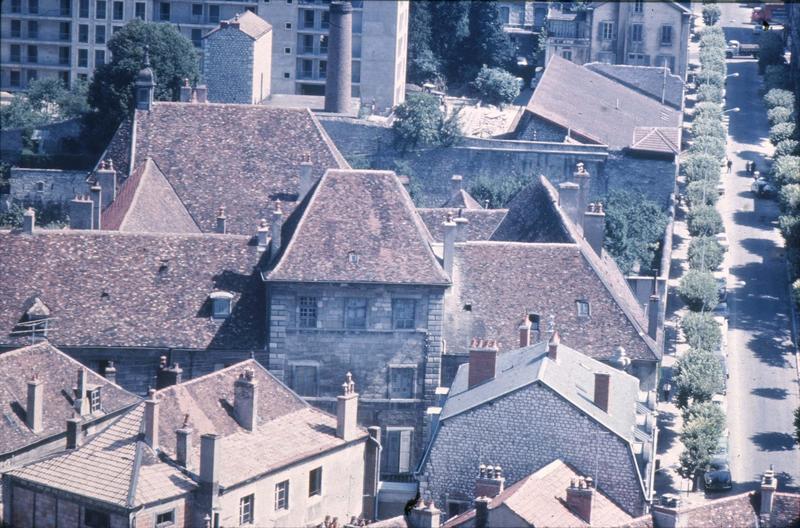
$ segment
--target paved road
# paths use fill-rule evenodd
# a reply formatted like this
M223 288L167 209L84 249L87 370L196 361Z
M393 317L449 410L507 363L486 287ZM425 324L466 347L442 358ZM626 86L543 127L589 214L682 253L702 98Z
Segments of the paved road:
M754 60L733 60L728 63L729 73L739 73L739 77L729 79L727 91L727 108L741 107L740 113L730 113L728 152L735 172L726 178L726 190L720 205L730 244L729 317L728 346L730 378L728 396L728 418L731 435L732 472L738 490L756 487L761 472L773 464L784 487L800 488L800 453L792 437L792 412L800 404L795 356L791 343L788 293L783 243L776 224L778 209L775 202L753 198L749 190L751 180L744 172L745 160L753 160L765 168L764 155L772 151L767 139L769 126L759 92L760 84ZM721 4L723 11L722 23L727 37L746 42L754 41L750 29L742 24L749 15L736 4Z

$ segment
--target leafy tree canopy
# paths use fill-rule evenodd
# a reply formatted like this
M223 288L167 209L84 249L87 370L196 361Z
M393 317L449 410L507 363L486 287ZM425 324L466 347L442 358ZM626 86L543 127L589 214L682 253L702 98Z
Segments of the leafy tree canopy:
M713 275L709 272L693 269L686 273L682 278L680 282L678 291L681 297L691 310L696 311L711 311L717 306L719 299L718 287Z
M703 350L689 349L678 361L675 366L675 387L677 391L677 404L679 408L686 409L690 403L700 403L710 401L715 394L721 392L724 387L724 375L720 361L713 353Z
M52 78L36 79L30 83L27 94L16 94L10 104L0 107L0 128L4 129L25 128L32 128L59 121L80 117L86 113L89 109L87 102L87 85L83 82L76 82L72 88L67 89L59 79Z
M501 105L510 103L520 94L520 87L516 77L504 70L497 68L488 68L485 64L472 84L479 93L483 101L490 104Z
M606 222L605 247L615 260L624 274L630 272L636 263L640 263L643 271L656 270L658 266L656 259L662 238L669 218L658 204L637 193L626 191L612 191L605 202Z
M460 134L460 130L457 113L447 118L440 106L439 97L426 93L409 94L404 103L397 107L393 124L396 142L401 148L406 149L422 146L435 146L452 144Z

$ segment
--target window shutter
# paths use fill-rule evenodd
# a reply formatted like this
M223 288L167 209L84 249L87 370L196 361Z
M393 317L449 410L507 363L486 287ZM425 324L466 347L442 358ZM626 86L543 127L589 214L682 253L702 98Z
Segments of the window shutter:
M410 460L411 438L412 431L408 430L400 431L400 443L398 467L398 473L405 473L409 472Z

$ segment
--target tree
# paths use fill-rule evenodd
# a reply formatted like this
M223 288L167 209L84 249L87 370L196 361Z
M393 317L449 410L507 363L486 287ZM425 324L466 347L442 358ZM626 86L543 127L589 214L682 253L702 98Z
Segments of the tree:
M789 108L794 112L794 94L788 90L773 88L768 91L764 97L764 100L768 108L773 108L779 106Z
M86 98L87 86L84 82L76 82L72 89L67 89L59 79L50 78L31 80L27 94L16 94L10 104L0 107L0 128L4 129L21 128L33 128L55 122L80 117L89 110Z
M703 102L711 102L719 104L722 100L722 89L718 86L711 84L703 84L699 86L697 93L697 100Z
M774 158L778 159L784 156L791 156L800 154L800 150L798 148L800 144L797 140L791 139L785 139L777 143L774 154Z
M718 158L702 152L688 153L684 158L681 167L682 171L690 182L705 181L713 181L716 186L720 176L720 168Z
M679 408L686 409L690 403L700 403L710 401L714 395L724 390L724 375L720 361L713 353L703 350L691 349L678 359L675 365L674 377L676 392L676 403Z
M781 187L779 194L779 200L783 211L795 213L800 211L800 184L796 183L790 183Z
M774 125L781 123L789 122L793 121L793 113L791 109L786 107L778 106L768 110L767 116L771 124Z
M761 34L759 45L759 53L758 62L760 70L763 72L767 65L784 64L784 42L779 32L775 31L766 31Z
M703 102L695 104L695 118L713 118L722 121L722 107L720 104L711 102Z
M704 23L708 26L712 26L716 24L719 20L721 15L721 10L719 6L715 4L705 4L702 9L702 15Z
M718 287L713 275L709 272L693 269L686 273L682 278L680 282L678 291L680 296L690 309L694 311L711 311L717 306L719 299Z
M472 196L482 204L488 201L489 207L494 208L500 208L505 206L524 186L528 184L528 180L525 176L514 173L510 175L505 174L501 177L479 176L470 187L469 192Z
M702 271L713 271L719 268L723 261L724 257L724 250L715 237L705 236L693 238L690 243L688 253L689 264L692 269L696 269Z
M520 91L519 83L515 77L506 71L498 68L490 68L484 65L475 79L472 84L481 96L481 100L487 103L500 106L510 103L519 95Z
M693 312L688 312L681 320L681 327L688 344L693 350L701 350L714 353L720 346L722 336L720 326L709 313Z
M441 64L431 48L431 30L432 22L429 2L415 0L410 3L410 9L408 39L408 76L409 82L420 84L437 81L440 76Z
M764 81L767 90L775 88L784 89L791 89L792 85L791 78L791 74L789 66L785 64L773 64L765 67Z
M800 183L800 156L791 155L789 156L776 157L772 167L772 171L775 181L780 185L784 185L788 183Z
M710 180L693 181L688 184L686 194L688 200L692 207L699 205L715 205L719 198L719 194L717 190L717 181L709 179Z
M667 215L656 202L646 199L642 194L616 190L608 195L605 205L606 218L605 241L604 246L624 273L630 272L636 263L640 263L644 270L653 270L659 268L656 259L668 220Z
M695 138L704 136L709 137L725 138L727 136L721 121L710 118L698 117L692 123L692 132Z
M693 236L712 236L722 232L723 228L722 220L718 211L713 207L705 205L699 205L692 208L689 213L687 222L690 234Z
M704 153L714 157L718 160L722 160L725 156L725 140L719 137L707 136L702 136L698 137L695 137L689 151L691 153Z
M794 139L795 136L796 126L794 122L783 122L775 125L770 128L769 135L770 142L774 145L782 141L789 139Z
M507 69L513 64L514 54L514 46L504 28L497 2L493 0L472 0L469 9L469 35L466 48L466 52L463 56L475 73L485 65L491 68L498 68Z
M695 476L707 466L716 450L725 427L725 417L719 405L709 402L694 404L685 412L683 430L680 437L685 449L680 453L679 460L683 474ZM695 479L693 486L697 484Z
M469 35L469 14L470 2L465 0L442 2L428 2L431 18L431 50L442 66L443 72L449 81L465 81L472 77L464 78L463 57L463 51L466 44L465 40Z
M725 79L718 71L713 71L703 70L698 74L696 78L696 82L700 85L707 84L711 84L719 88L723 88L725 84Z
M393 126L396 142L401 148L406 149L422 146L433 146L447 144L460 134L457 114L447 118L440 106L438 97L427 93L410 94L404 103L397 107Z

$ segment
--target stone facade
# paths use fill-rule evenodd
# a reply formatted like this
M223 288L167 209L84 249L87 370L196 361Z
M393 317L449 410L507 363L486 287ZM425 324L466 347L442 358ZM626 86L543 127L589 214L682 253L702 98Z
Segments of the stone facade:
M578 471L593 478L598 488L633 516L644 515L647 503L636 462L629 443L586 416L546 386L533 384L441 422L420 475L421 491L443 506L450 501L472 501L479 464L501 465L508 487L558 458L571 465Z
M89 195L89 186L86 181L88 175L87 171L75 171L51 169L25 168L13 167L9 178L11 199L26 203L41 204L66 203L77 195Z
M272 30L256 39L252 38L232 24L210 33L206 39L205 58L204 62L205 78L208 88L209 102L256 104L270 95L272 40Z

